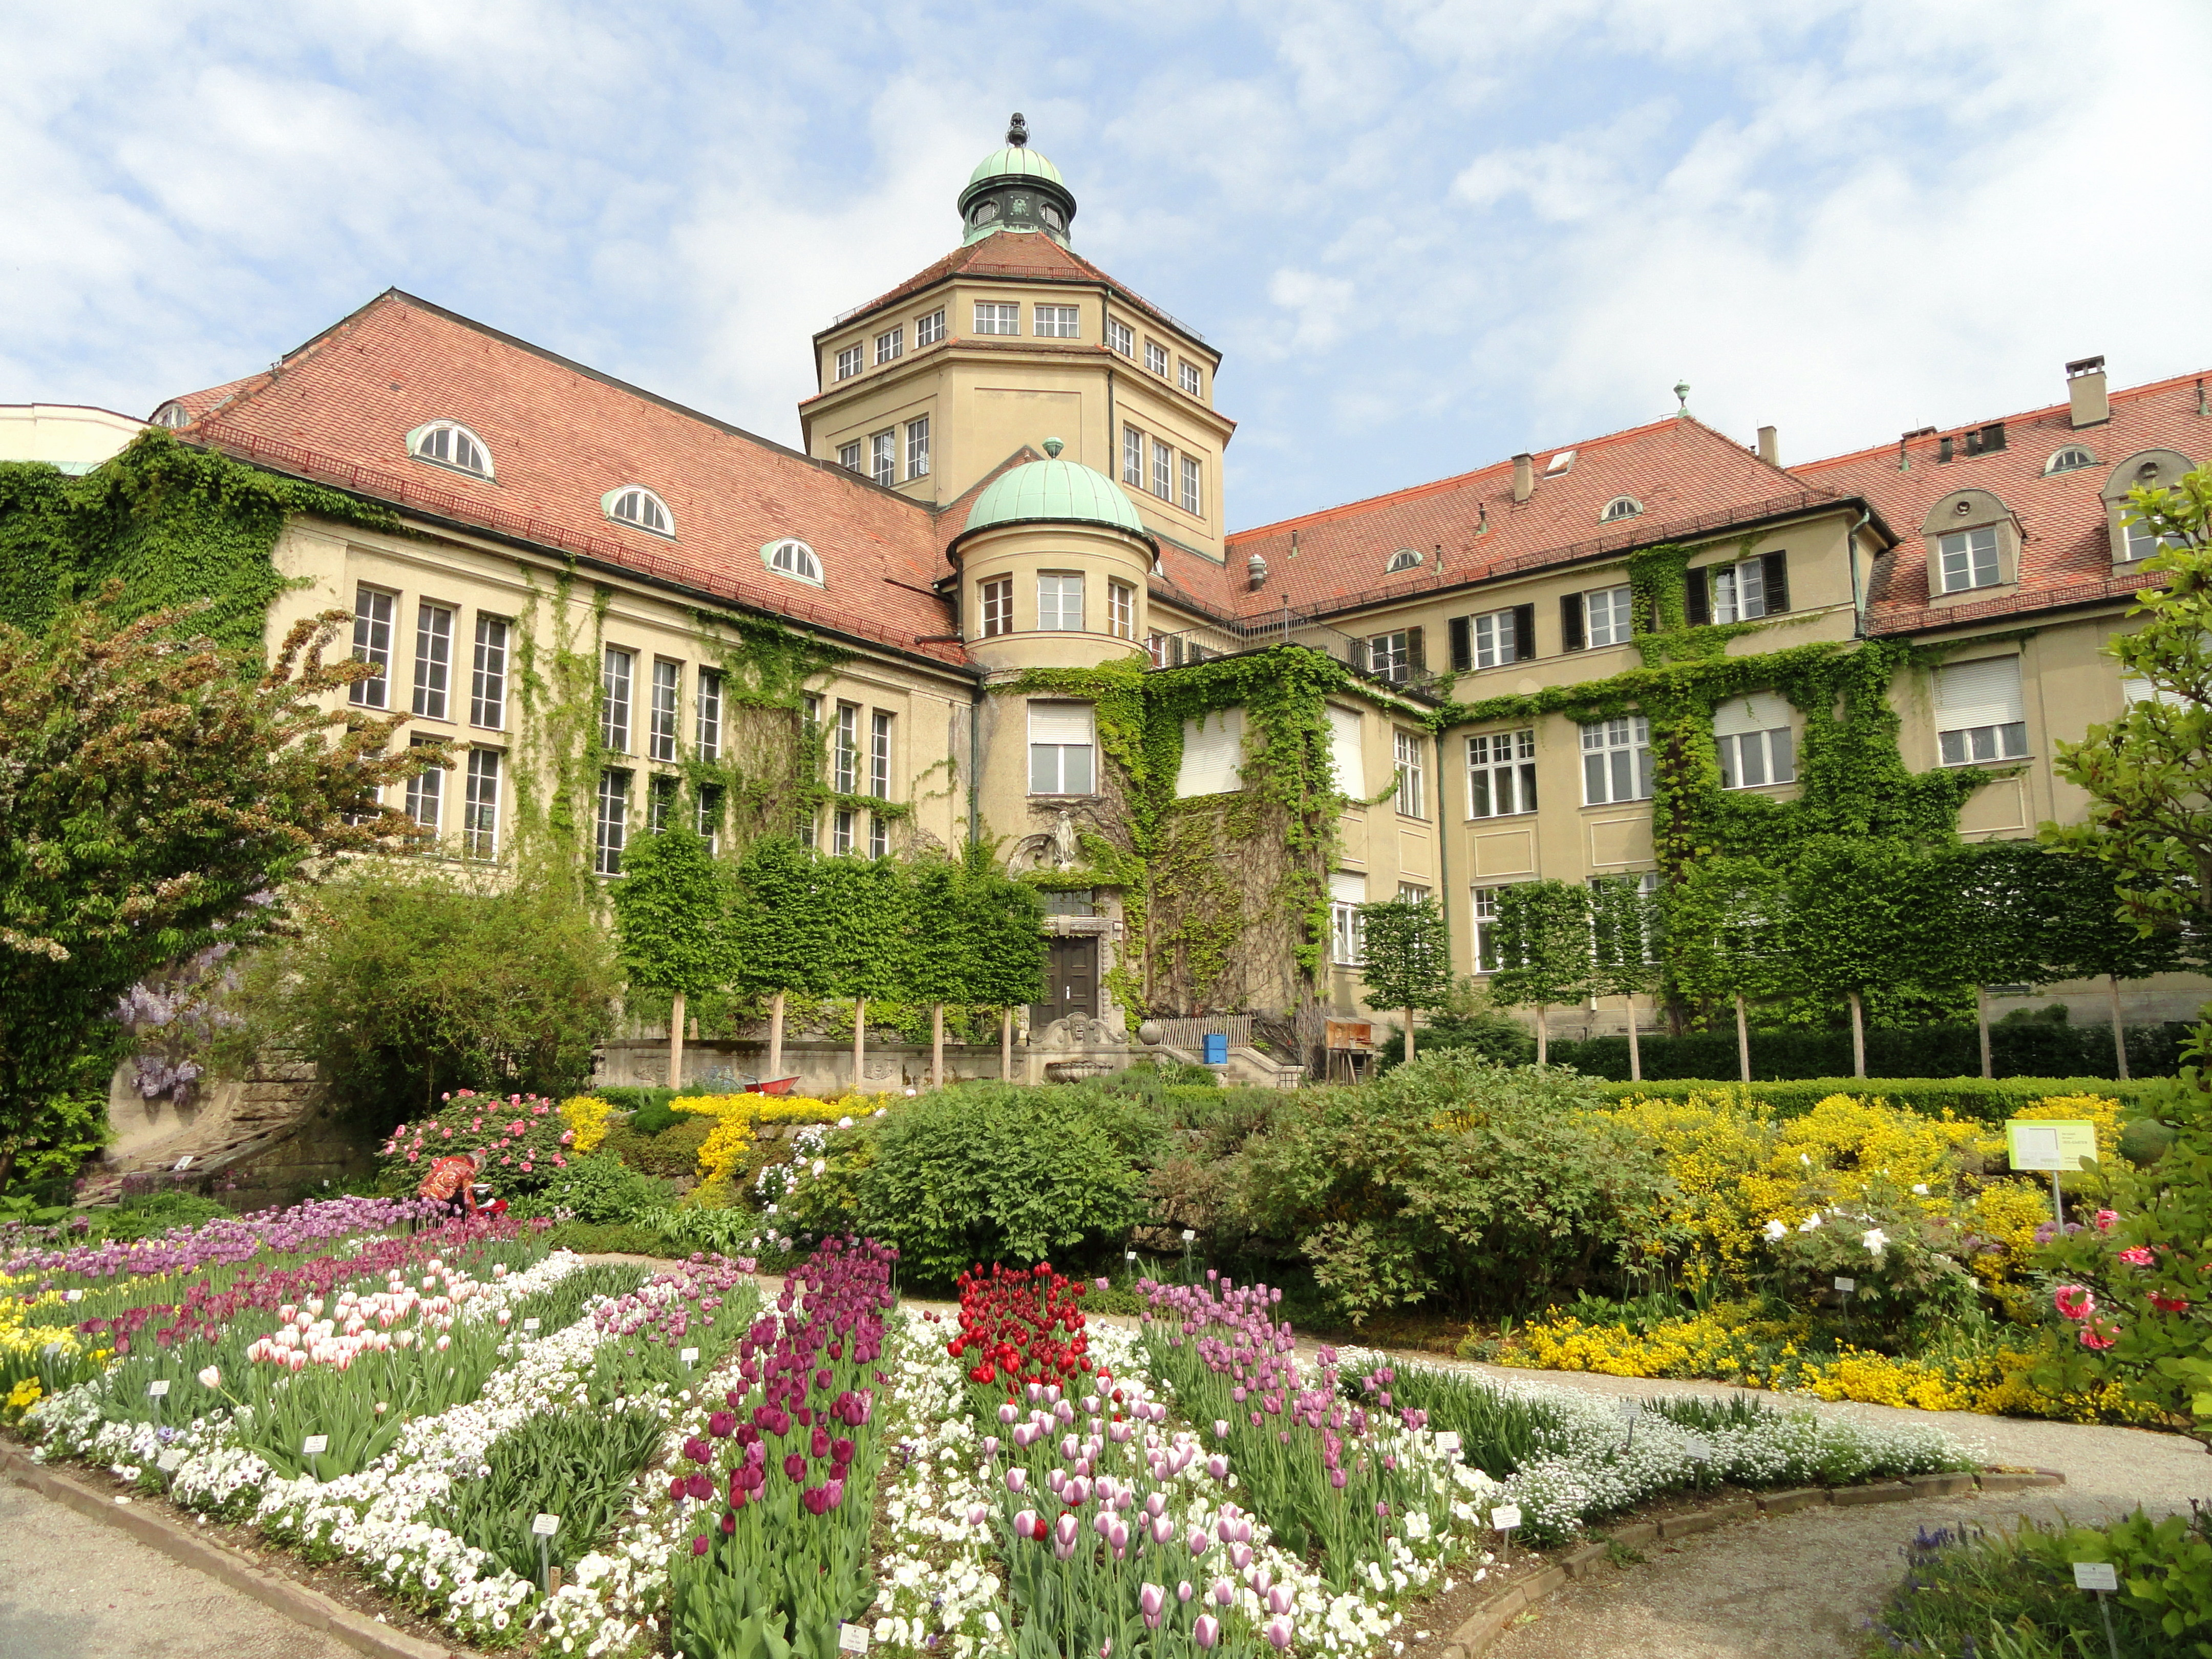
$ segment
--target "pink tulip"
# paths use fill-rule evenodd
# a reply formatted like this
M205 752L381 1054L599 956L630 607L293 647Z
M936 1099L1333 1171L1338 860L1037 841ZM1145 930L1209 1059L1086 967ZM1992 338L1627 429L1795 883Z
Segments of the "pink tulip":
M1210 1614L1200 1613L1195 1620L1193 1629L1193 1638L1201 1650L1212 1650L1217 1644L1219 1635L1218 1621Z
M1027 1470L1018 1466L1007 1470L1005 1479L1006 1488L1012 1493L1020 1493L1025 1489L1027 1477Z
M1017 1536L1023 1539L1036 1538L1042 1540L1045 1530L1036 1511L1024 1509L1014 1517L1014 1528Z
M1293 1634L1293 1628L1288 1618L1279 1616L1270 1620L1264 1632L1267 1640L1279 1652L1285 1650L1290 1646Z
M2119 1218L2118 1212L2109 1209L2100 1209L2095 1213L2094 1219L2096 1229L2100 1231L2109 1231Z
M1163 1586L1148 1582L1141 1584L1139 1599L1140 1608L1148 1623L1156 1626L1164 1605L1166 1591Z

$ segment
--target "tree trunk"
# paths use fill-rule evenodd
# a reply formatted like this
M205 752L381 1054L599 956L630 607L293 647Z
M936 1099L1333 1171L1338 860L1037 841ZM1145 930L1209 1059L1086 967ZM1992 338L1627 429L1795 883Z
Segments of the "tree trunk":
M1734 996L1741 1080L1747 1085L1752 1079L1745 999L1740 989Z
M931 1087L940 1090L944 1085L944 1079L945 1006L941 1003L933 1004Z
M1003 1083L1012 1083L1012 1066L1014 1011L1011 1006L1002 1009L1001 1041L1001 1079Z
M1632 1081L1641 1082L1640 1055L1637 1018L1633 994L1625 997L1627 1007L1627 1033Z
M782 1060L786 994L780 990L772 996L769 1010L767 1073L764 1081L779 1078L782 1075Z
M669 1035L670 1044L668 1086L681 1092L682 1085L682 1059L686 1009L686 994L678 989L673 995Z
M1981 1075L1985 1080L1993 1079L1993 1061L1987 988L1978 984L1976 988L1978 1022Z
M2108 975L2112 1022L2115 1048L2117 1074L2118 1080L2130 1080L2126 1048L2118 975Z
M1403 1011L1405 1021L1404 1062L1409 1063L1413 1060L1415 1052L1415 1041L1413 1026L1414 1011L1409 1007Z
M1854 989L1848 994L1851 1020L1854 1076L1863 1078L1866 1075L1864 1051L1864 1030L1862 993Z
M1540 1003L1537 1006L1537 1066L1542 1067L1547 1065L1547 1047L1548 1040L1547 1006Z
M854 1068L853 1091L856 1093L862 1091L864 1085L864 1070L866 997L855 999L853 1061Z

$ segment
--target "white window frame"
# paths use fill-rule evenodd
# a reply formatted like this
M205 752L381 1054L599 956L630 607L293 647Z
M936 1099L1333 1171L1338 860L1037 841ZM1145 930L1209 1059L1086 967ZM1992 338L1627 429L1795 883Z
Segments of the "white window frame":
M407 781L405 794L405 812L416 823L434 833L441 828L443 768L426 767ZM410 748L434 747L434 740L416 738L410 739Z
M1510 883L1475 886L1471 889L1472 959L1476 974L1494 973L1499 965L1496 951L1496 929L1498 923L1498 896Z
M838 447L838 465L855 473L861 473L864 451L862 443L857 441Z
M1155 668L1164 668L1170 665L1169 654L1170 645L1170 635L1155 629L1148 633L1146 646L1152 666Z
M915 319L915 343L917 349L935 343L945 337L946 310L941 307L936 310Z
M886 487L894 486L897 482L897 464L896 430L895 427L883 429L870 435L870 476L876 483Z
M368 663L380 671L375 677L354 682L349 688L349 702L357 707L381 709L388 708L392 662L392 630L398 594L361 582L356 588L352 653L354 660Z
M874 343L874 362L878 367L896 361L903 355L904 341L904 328L901 324L877 336Z
M1039 631L1085 631L1085 578L1081 572L1042 572L1038 575L1037 624Z
M697 787L695 805L695 830L706 842L710 854L718 854L720 849L720 835L726 806L725 791L721 785L702 784Z
M601 685L600 728L602 746L611 753L629 754L635 678L635 653L618 647L605 646L603 652Z
M1394 726L1394 763L1396 778L1395 806L1400 815L1419 819L1425 819L1425 740L1419 733Z
M488 861L495 860L498 854L501 750L474 747L469 751L464 806L463 848L465 857Z
M605 769L602 773L596 794L594 855L594 873L603 876L618 875L627 835L630 773L617 769Z
M1364 963L1364 921L1361 908L1364 903L1364 876L1343 871L1332 878L1330 912L1330 959L1333 965L1355 967ZM1346 888L1357 884L1363 896L1353 898L1339 892L1339 883Z
M442 720L448 719L453 609L424 599L418 603L417 635L415 656L412 711L416 717Z
M711 762L720 757L721 733L723 678L720 671L702 668L698 671L695 696L695 749L699 760Z
M836 706L832 739L833 787L837 794L850 795L858 793L859 766L858 705L842 702Z
M924 414L906 424L906 458L907 477L910 480L928 476L930 470L930 419Z
M853 809L840 807L833 812L831 823L830 852L833 856L848 856L854 852L855 838L854 834L856 814Z
M610 491L603 500L603 509L611 520L653 534L674 539L672 516L657 494L640 485L629 485Z
M2160 552L2186 545L2185 540L2178 535L2161 535L2148 524L2139 520L2124 525L2123 562L2131 562L2153 556Z
M1097 792L1095 706L1043 703L1044 709L1083 708L1088 723L1087 741L1076 743L1064 741L1041 743L1036 740L1038 704L1030 705L1029 794L1035 795L1091 795Z
M1133 641L1136 639L1136 589L1133 584L1109 580L1108 586L1109 611L1108 615L1109 636Z
M1754 620L1768 615L1765 564L1756 558L1731 564L1719 564L1705 568L1710 619L1715 624Z
M1644 511L1642 503L1633 496L1621 495L1613 498L1607 502L1601 514L1601 523L1620 522L1639 515Z
M1009 575L984 580L978 585L978 611L981 637L989 638L1010 634L1014 630L1013 607L1014 579Z
M1198 366L1185 359L1179 362L1179 383L1182 392L1194 398L1202 396L1202 374Z
M1401 629L1369 636L1366 642L1368 672L1371 677L1394 684L1401 682L1411 673L1410 630Z
M1638 714L1582 724L1580 730L1585 805L1614 805L1650 799L1653 793L1653 766L1647 716Z
M1591 648L1629 643L1633 635L1632 613L1632 589L1626 584L1601 589L1586 591L1583 596L1585 645Z
M672 659L654 659L649 695L647 752L651 759L672 762L678 758L682 665Z
M980 336L1018 336L1020 332L1019 319L1020 302L1000 302L977 301L975 304L975 333Z
M1943 533L1938 537L1938 562L1942 592L1948 593L1999 585L2002 570L2002 543L1996 525L1987 525Z
M1117 319L1108 318L1105 325L1106 343L1109 349L1127 358L1134 360L1134 331L1129 325Z
M1716 736L1723 790L1750 789L1796 781L1796 747L1793 730L1787 726Z
M1474 616L1468 619L1470 647L1474 668L1484 669L1510 664L1520 659L1516 611L1510 607Z
M836 355L836 380L841 381L855 377L862 373L864 366L864 347L858 343L839 349Z
M1194 515L1200 515L1202 507L1202 469L1200 460L1186 453L1180 459L1181 483L1180 504L1183 510Z
M1138 428L1125 425L1122 436L1122 483L1129 487L1144 488L1146 435Z
M475 636L471 702L471 725L482 729L503 730L508 659L508 619L479 613Z
M2090 467L2096 464L2094 453L2086 447L2077 444L2067 444L2057 449L2047 459L2044 471L2045 476Z
M431 422L408 434L408 452L416 459L472 477L490 479L495 474L488 447L471 430L456 422Z
M774 573L817 586L824 585L820 560L808 544L795 538L781 538L763 545L762 554L764 565Z
M1077 306L1064 306L1039 303L1032 306L1034 337L1079 339L1080 307Z
M1167 349L1158 342L1148 339L1146 343L1145 364L1146 369L1164 379L1168 376L1170 366L1170 354Z
M890 850L889 818L881 813L870 812L869 817L869 855L872 860L888 857Z
M1531 727L1491 733L1473 734L1465 740L1468 774L1468 817L1473 820L1533 814L1537 809L1534 728Z
M869 765L869 793L876 799L887 800L890 799L893 717L891 711L878 709L871 711Z
M1948 677L1986 665L2012 666L2008 696L1959 709L1951 696L1957 682L1939 680L1936 700L1936 723L1940 764L1947 767L1995 763L2025 758L2029 753L2026 724L2022 666L2017 656L1973 659L1937 670L1939 676ZM1964 723L1976 713L2017 713L2021 718ZM1946 726L1946 719L1960 720L1959 725Z
M1152 469L1151 492L1163 501L1171 500L1173 450L1170 445L1154 438L1152 443Z
M653 775L649 780L647 799L647 827L649 834L659 835L667 828L671 809L678 800L680 781L672 774Z

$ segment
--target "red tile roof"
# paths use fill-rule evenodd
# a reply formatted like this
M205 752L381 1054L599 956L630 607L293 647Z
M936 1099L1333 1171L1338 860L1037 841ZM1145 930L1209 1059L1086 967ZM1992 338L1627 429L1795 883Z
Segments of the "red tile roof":
M2115 575L2102 493L2116 465L2146 449L2173 448L2197 463L2212 457L2212 417L2199 412L2199 375L2186 375L2111 392L2109 421L2075 430L2065 403L2002 417L2007 446L2001 451L1969 457L1958 441L1952 461L1938 461L1940 434L1916 436L1903 444L1910 468L1900 470L1898 442L1793 467L1798 475L1873 502L1899 540L1877 560L1869 586L1869 622L1874 632L1895 633L2128 595L2145 586L2140 576ZM1945 495L1968 486L1989 490L2013 512L2023 530L2019 587L1964 606L1930 607L1922 528L1929 508ZM2069 443L2087 447L2096 459L2094 466L2046 476L2044 468L2055 452Z
M176 402L195 420L204 417L248 387L265 383L270 376L267 370L221 386L164 400L164 404Z

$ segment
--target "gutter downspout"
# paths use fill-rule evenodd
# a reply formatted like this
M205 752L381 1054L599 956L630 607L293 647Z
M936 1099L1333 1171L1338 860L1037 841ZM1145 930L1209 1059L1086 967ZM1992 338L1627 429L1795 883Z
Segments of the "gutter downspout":
M1850 570L1854 611L1854 640L1865 639L1863 606L1857 557L1857 537L1871 520L1871 507L1863 505L1859 520L1846 533L1846 554Z
M1444 799L1446 774L1444 762L1445 746L1442 730L1434 732L1438 783L1436 796L1437 805L1437 836L1439 908L1443 919L1448 974L1450 966L1452 931L1450 915L1453 906L1449 878L1447 846L1448 825Z
M987 692L981 681L978 679L972 687L969 728L969 759L968 785L969 841L971 847L979 844L981 839L979 813L980 765L979 760L981 711Z

